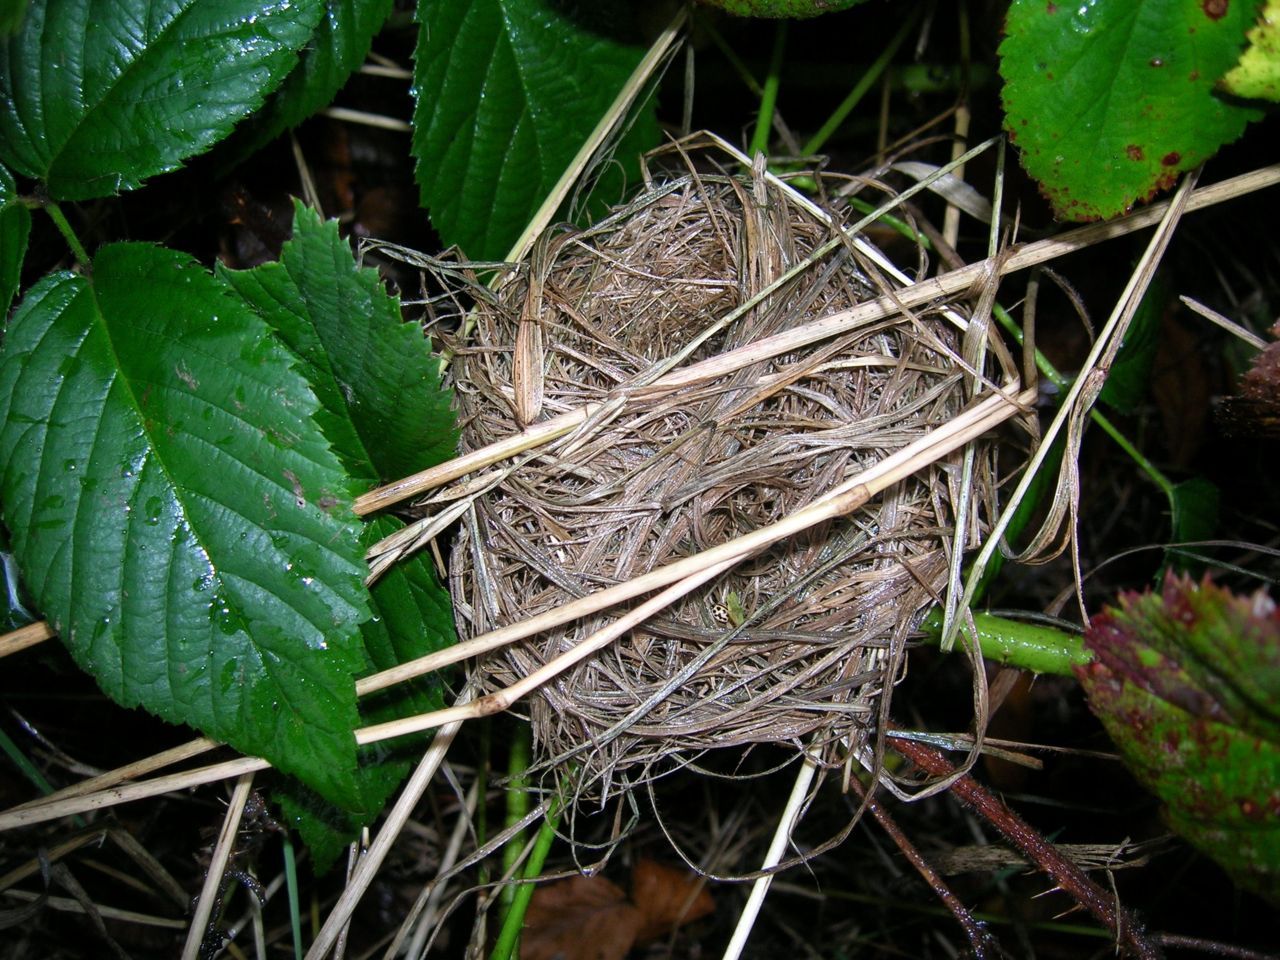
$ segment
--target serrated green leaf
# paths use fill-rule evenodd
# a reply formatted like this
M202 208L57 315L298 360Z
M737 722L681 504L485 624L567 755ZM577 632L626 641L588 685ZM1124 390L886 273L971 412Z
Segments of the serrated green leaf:
M302 360L301 367L325 409L316 417L351 475L369 484L414 472L452 457L458 439L447 393L441 389L435 360L420 328L402 322L397 302L386 294L375 271L359 268L335 221L322 222L315 213L297 203L293 238L284 245L279 262L243 271L220 270L220 274ZM395 565L372 587L373 618L362 626L367 672L388 669L454 642L450 601L425 558L418 556ZM378 812L408 770L396 744L375 744L361 749L361 808L340 811L298 786L287 787L277 795L287 818L294 822L322 870ZM360 702L363 723L380 722L442 707L439 679L430 676L383 691ZM362 541L367 546L403 527L403 521L386 515L367 525Z
M419 327L403 323L397 302L386 294L375 271L357 267L348 244L338 234L336 221L321 222L317 214L297 202L293 239L284 245L279 262L244 271L219 271L276 330L284 342L306 364L306 373L328 417L342 422L325 424L337 452L352 475L373 482L397 479L454 456L457 446L457 434L447 392L443 392L429 343Z
M1267 0L1256 25L1248 32L1249 45L1240 58L1238 64L1223 77L1222 86L1224 91L1239 97L1268 100L1274 102L1280 101L1280 0Z
M20 282L21 270L28 242L31 222L29 209L17 198L16 185L9 171L0 165L0 322L6 317Z
M1169 285L1157 276L1150 285L1125 333L1124 339L1109 372L1099 399L1118 411L1124 413L1133 413L1143 403L1150 389L1152 367L1159 344L1163 317L1171 295Z
M1280 899L1280 709L1280 614L1265 594L1239 598L1210 583L1168 576L1162 594L1122 595L1120 603L1092 619L1085 641L1096 662L1076 670L1094 713L1100 717L1133 772L1164 801L1170 826L1225 868L1243 885L1273 899Z
M245 154L252 152L329 104L348 79L362 64L369 51L372 41L394 6L394 0L324 0L324 12L311 39L306 45L296 66L245 129L236 136L236 149Z
M257 109L294 66L297 52L314 31L322 13L322 0L32 0L20 30L0 46L0 158L21 174L44 180L51 196L60 199L86 199L135 188L147 177L172 169L224 138L238 121Z
M354 674L363 666L358 625L369 616L357 522L350 508L350 482L311 417L317 400L266 326L219 281L183 254L137 243L102 247L92 265L92 279L61 271L33 286L14 316L0 354L0 495L25 583L77 660L119 704L143 706L167 720L189 724L247 753L262 756L341 806L357 806Z
M620 38L619 24L632 24L636 8L618 0L577 7L572 11L537 0L475 0L466 4L426 0L417 8L421 31L415 56L414 87L416 95L412 147L423 204L429 208L436 229L447 244L457 244L473 259L495 259L505 256L640 61L645 48ZM639 128L644 137L656 136L651 107L646 107ZM634 157L618 154L627 169L634 169Z
M417 555L394 565L371 588L375 617L361 627L367 658L366 674L388 669L453 643L454 637L451 603L427 561ZM364 826L372 822L408 772L411 762L421 757L424 734L361 746L359 781L363 803L362 812L342 811L296 782L275 793L285 817L296 827L314 858L318 872L325 872ZM359 703L363 724L380 723L444 707L443 686L439 677L430 674L367 696ZM368 546L400 529L404 523L391 516L379 516L369 523L362 543Z
M1236 62L1257 6L1250 3L1206 3L1201 0L1099 0L1079 5L1013 0L1006 21L1006 38L1000 48L1007 130L1020 151L1022 161L1062 219L1089 220L1114 216L1172 186L1179 174L1194 167L1240 135L1247 123L1262 116L1258 111L1215 97L1214 84Z

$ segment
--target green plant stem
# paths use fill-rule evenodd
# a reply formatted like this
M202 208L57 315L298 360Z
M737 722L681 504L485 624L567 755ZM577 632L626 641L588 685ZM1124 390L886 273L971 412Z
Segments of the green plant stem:
M881 224L892 229L911 242L931 251L933 247L931 242L926 235L914 229L904 220L891 214L883 214L873 222ZM871 213L877 209L877 205L857 197L845 197L845 202L851 207L864 215Z
M784 57L788 27L788 21L780 20L776 28L774 42L768 71L763 88L756 125L747 155L754 158L757 153L767 153L780 80L781 65Z
M36 767L28 759L4 730L0 729L0 748L10 759L19 770L42 794L47 795L53 792L53 787Z
M89 255L79 240L59 205L55 201L50 200L42 202L42 207L54 223L68 245L77 261L82 264L87 265L91 262Z
M529 783L526 773L529 763L531 747L531 734L528 725L520 725L511 743L507 772L508 782L505 794L506 806L504 828L509 828L520 822L527 815L529 808ZM502 858L503 875L508 874L512 869L524 844L524 833L517 835L503 847ZM506 886L500 895L500 903L509 910L514 898L514 887Z
M0 729L0 748L10 759L19 770L42 794L46 796L54 792L54 788L3 729ZM87 825L85 820L77 814L72 820L81 829Z
M849 93L819 129L803 146L801 152L802 156L810 156L819 152L831 136L841 125L848 115L878 80L907 36L917 23L924 5L914 5L911 12L904 20L899 29Z
M295 960L302 960L303 956L299 893L296 860L291 839L286 833L283 843L286 891L292 932Z
M1175 484L1147 459L1137 448L1104 413L1095 408L1090 410L1090 418L1114 440L1117 444L1161 490L1169 502L1171 511L1175 508ZM1036 367L1051 383L1060 388L1065 388L1071 382L1036 348L1034 355ZM1003 307L995 306L993 312L1000 324L1015 337L1018 343L1022 344L1022 331L1011 315Z
M535 840L533 848L521 874L522 882L515 886L512 901L506 913L495 945L489 960L510 960L514 953L523 926L526 913L535 888L534 879L540 875L553 842L563 807L563 801L558 797L551 806Z
M1081 637L1052 627L1011 620L989 614L974 612L973 617L980 649L985 659L1033 672L1072 676L1073 668L1091 662L1092 656L1084 647ZM943 615L941 608L934 607L919 626L929 643L938 644L942 637Z

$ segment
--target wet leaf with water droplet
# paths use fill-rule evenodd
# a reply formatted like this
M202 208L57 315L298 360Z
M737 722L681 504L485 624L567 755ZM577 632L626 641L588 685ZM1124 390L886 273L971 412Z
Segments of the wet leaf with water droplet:
M358 630L369 614L358 522L350 510L349 481L311 417L317 402L289 355L223 283L186 256L146 244L114 244L98 250L91 278L66 272L52 274L31 288L9 326L0 355L0 494L24 580L78 661L114 700L193 727L246 753L265 757L341 806L357 808L354 674L364 666ZM316 583L307 587L282 575L286 562L314 571ZM239 360L240 345L248 338L268 345L254 365ZM227 402L234 385L249 399L240 409ZM334 497L339 505L326 511L314 505L321 496ZM286 447L265 443L270 434L293 438ZM176 376L181 360L197 387ZM230 663L243 682L225 685ZM277 701L290 705L284 715L269 706ZM294 489L300 489L308 503L297 507ZM91 495L80 478L96 481ZM68 355L81 362L64 369Z
M437 362L419 326L403 323L397 302L387 295L374 271L358 268L348 244L339 236L335 221L322 222L315 213L297 204L293 238L284 245L279 262L244 271L220 270L220 274L301 358L300 367L324 407L317 419L349 473L369 486L421 470L452 456L458 437L448 395L440 385ZM367 672L387 669L453 643L454 635L449 599L426 558L417 555L397 564L372 587L372 618L362 626ZM288 819L294 820L321 868L339 854L364 824L374 818L407 771L407 752L420 752L420 743L374 744L360 752L363 811L328 811L307 791L292 785L277 794ZM440 679L427 676L366 698L360 705L365 723L382 722L443 706ZM398 518L386 516L374 519L364 530L365 547L404 526ZM315 570L297 562L283 573L289 581L312 589Z
M44 180L55 199L87 199L135 188L145 178L172 169L223 139L238 122L254 111L296 64L296 53L311 36L322 15L322 0L154 0L142 6L109 0L44 0L29 3L20 30L0 42L0 158L21 174Z

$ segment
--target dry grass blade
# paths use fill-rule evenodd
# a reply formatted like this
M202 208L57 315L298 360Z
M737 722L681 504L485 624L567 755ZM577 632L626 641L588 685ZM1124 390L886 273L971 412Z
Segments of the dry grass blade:
M1075 516L1078 494L1076 473L1079 447L1088 412L1104 385L1107 372L1128 326L1182 215L1191 208L1197 172L1185 177L1173 199L1166 205L1157 230L1088 355L1079 374L1069 389L1058 412L1045 430L1040 443L989 538L974 561L961 603L966 610L990 558L1059 432L1067 429L1068 451L1062 458L1060 481L1049 516L1022 555L1029 559L1044 551L1066 519L1070 516L1070 533L1074 542ZM1280 174L1280 167L1270 169Z
M728 561L736 561L796 533L843 514L865 502L876 490L886 488L1022 411L1034 397L1034 390L1016 396L994 395L916 443L844 482L822 501L771 526L578 601L429 656L360 680L357 691L365 695L484 651L493 650L671 584ZM0 813L0 830L35 823L227 779L271 766L259 758L241 758L193 770L86 793L83 783L57 795ZM358 743L369 743L481 715L487 709L478 702L357 731ZM217 745L202 739L171 751L173 758ZM156 766L154 759L121 770ZM104 776L119 783L120 770Z
M943 300L912 311L884 280L869 246L759 168L740 176L703 169L677 145L673 151L685 167L587 231L562 230L539 241L533 261L472 310L473 338L457 348L454 374L466 449L481 450L521 430L531 321L536 315L542 333L541 404L550 416L599 405L568 437L529 452L470 495L452 556L451 589L461 633L472 639L409 670L465 655L482 655L471 676L489 692L475 707L494 712L535 688L531 711L544 758L566 757L591 744L580 775L605 793L618 776L633 784L679 753L793 738L817 731L832 748L873 723L877 701L901 663L902 645L916 615L938 593L947 562L937 534L964 516L962 548L980 536L986 509L956 510L953 453L997 422L1028 410L1007 352L985 371L964 363L958 331L968 327L963 306ZM991 447L983 444L972 497L988 505ZM709 659L701 652L729 630L733 637ZM952 445L945 438L982 424ZM668 681L693 669L681 687Z
M56 633L47 622L39 621L0 635L0 658L13 654L47 640L55 637Z
M199 957L213 918L213 910L220 902L219 890L235 844L241 818L252 788L253 774L248 772L240 777L233 791L217 841L215 845L202 889L197 902L182 954L183 960L195 960Z
M333 947L390 849L441 764L461 726L460 721L444 725L438 732L386 817L373 844L361 855L354 872L306 955L306 960L322 960Z
M474 471L538 447L571 432L597 412L598 406L581 406L500 439L485 448L469 451L452 461L369 492L356 500L356 512L365 515L417 496ZM837 335L847 329L894 315L904 308L912 308L966 291L983 279L990 266L985 260L933 278L924 279L895 292L895 297L876 300L845 312L801 326L788 341L772 344L767 352L794 349ZM1160 202L1118 219L1073 229L1060 236L1014 248L1000 266L1001 277L1155 225L1168 210L1168 202ZM1186 204L1189 213L1280 184L1280 165L1274 165L1195 190ZM661 386L679 387L688 372L658 381Z
M820 764L814 757L806 756L797 772L791 792L765 857L760 870L767 871L780 863L798 821ZM738 960L749 939L754 924L772 883L773 874L767 873L754 881L747 901L743 908L733 934L723 954L724 960Z

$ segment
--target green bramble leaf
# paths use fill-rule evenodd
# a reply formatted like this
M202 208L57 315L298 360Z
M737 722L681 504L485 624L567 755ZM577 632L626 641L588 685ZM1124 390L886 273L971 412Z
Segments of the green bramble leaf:
M317 27L323 4L314 0L32 0L19 30L0 45L0 159L18 173L43 180L54 199L87 199L135 188L146 178L172 169L226 137L236 123L255 111L296 64L296 54Z
M427 562L419 555L395 563L372 587L371 596L375 616L361 627L366 657L365 674L389 669L455 642L450 599ZM358 811L345 810L328 802L301 783L290 782L274 794L286 819L296 825L320 872L326 871L366 825L372 822L407 774L411 762L421 758L424 735L413 735L360 747L358 781L364 806ZM381 723L444 707L443 686L439 676L429 674L361 698L360 705L362 724ZM367 547L404 526L396 517L380 516L368 523L362 544Z
M239 272L220 268L219 273L301 359L300 368L324 406L316 418L347 470L364 488L420 470L453 456L457 445L457 433L448 393L441 388L437 362L420 327L402 322L398 303L385 292L375 271L359 268L335 221L324 222L312 211L296 203L293 238L284 245L279 262ZM455 642L450 602L427 560L420 554L396 564L372 586L373 617L360 628L366 659L362 674L387 669ZM380 810L408 770L404 749L420 749L421 736L407 744L372 744L360 750L361 809L339 809L295 784L277 794L287 819L294 822L323 870ZM426 676L361 700L362 723L377 723L442 707L440 679ZM398 518L383 516L368 523L361 541L367 547L404 526Z
M21 270L27 247L31 225L30 212L17 196L16 185L10 172L0 165L0 321L7 317L8 311L19 286Z
M352 476L372 484L402 477L454 456L458 440L448 393L441 388L437 364L421 328L403 322L397 301L387 295L375 270L358 268L348 244L339 235L336 221L322 222L316 213L295 201L294 237L282 249L280 261L242 272L219 268L219 275L233 286L266 320L303 363L303 370L321 402L331 443Z
M1193 168L1240 135L1247 123L1262 116L1258 111L1215 96L1215 83L1237 61L1257 4L1174 0L1104 0L1078 5L1031 0L1013 0L1006 19L1006 38L1000 47L1007 129L1029 174L1036 179L1060 219L1087 220L1112 217L1172 186L1179 174Z
M92 278L59 271L32 287L8 327L0 357L0 496L24 582L75 658L112 699L191 726L248 754L264 757L341 807L357 807L354 674L363 666L358 627L369 615L357 520L350 508L350 482L312 419L317 400L269 329L220 282L187 256L150 245L128 243L103 246L92 263Z
M614 0L569 9L537 0L474 0L465 4L426 0L417 8L421 31L415 56L412 151L422 200L445 244L457 245L475 260L504 257L642 59L645 47L630 41L623 26L634 21L635 6ZM634 170L636 151L657 143L657 128L651 103L639 112L629 139L619 147L618 158L628 170ZM614 183L597 185L597 192L608 203L621 198Z
M235 151L240 155L247 155L328 105L350 77L362 64L369 51L372 41L394 6L394 0L325 0L323 15L294 68L275 92L234 140Z
M1273 900L1280 900L1280 676L1280 612L1263 592L1240 598L1206 580L1198 584L1188 578L1167 575L1162 593L1123 594L1118 605L1091 619L1085 642L1096 661L1076 670L1094 713L1100 718L1136 776L1164 801L1167 819L1174 830L1229 871L1239 884Z

